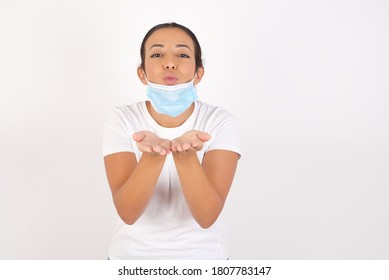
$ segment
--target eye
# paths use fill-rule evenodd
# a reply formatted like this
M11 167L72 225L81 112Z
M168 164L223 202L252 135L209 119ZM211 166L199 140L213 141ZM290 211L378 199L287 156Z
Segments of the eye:
M186 54L179 54L179 57L182 58L190 58L190 56Z
M162 56L161 54L157 53L155 54L153 54L149 57L154 58L158 58Z

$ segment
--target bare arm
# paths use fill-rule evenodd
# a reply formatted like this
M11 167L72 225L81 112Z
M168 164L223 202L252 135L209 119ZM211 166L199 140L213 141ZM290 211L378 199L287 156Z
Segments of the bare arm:
M132 224L142 215L150 199L166 158L166 154L170 153L170 140L162 139L150 132L143 131L134 134L133 138L138 144L139 148L143 153L138 163L137 162L134 153L126 152L122 152L109 155L104 158L106 173L113 197L114 204L119 215L125 223Z
M172 141L172 146L173 156L185 198L187 202L192 215L199 225L204 228L208 228L215 222L222 210L233 180L239 155L234 152L223 150L214 150L206 153L201 164L197 156L196 152L202 149L204 142L209 140L210 136L201 132L195 131L191 131Z

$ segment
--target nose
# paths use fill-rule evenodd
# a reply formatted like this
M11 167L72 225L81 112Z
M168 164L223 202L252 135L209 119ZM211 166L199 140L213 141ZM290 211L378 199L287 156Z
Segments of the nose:
M172 62L169 62L165 64L165 69L172 70L172 69L176 69L176 65Z
M164 68L168 70L176 69L177 68L177 64L175 60L173 59L174 58L169 56L165 62L165 64Z

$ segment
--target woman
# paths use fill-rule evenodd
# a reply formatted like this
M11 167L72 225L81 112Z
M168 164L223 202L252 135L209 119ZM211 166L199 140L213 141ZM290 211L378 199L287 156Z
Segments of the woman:
M236 123L228 112L218 107L212 106L197 100L196 86L201 80L204 74L201 55L201 49L196 37L187 27L174 23L156 25L144 37L141 47L141 56L142 62L137 71L140 81L147 86L147 95L150 100L116 108L105 123L103 152L107 176L116 209L120 218L109 251L109 259L225 259L229 258L225 230L219 217L232 183L238 160L240 156L239 139Z

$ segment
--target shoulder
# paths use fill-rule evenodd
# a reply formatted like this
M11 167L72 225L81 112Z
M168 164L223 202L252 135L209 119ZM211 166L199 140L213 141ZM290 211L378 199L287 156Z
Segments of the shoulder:
M143 103L145 102L139 102L128 105L121 105L116 107L111 110L111 115L124 115L141 114L143 111Z
M131 132L139 126L140 126L144 123L145 115L143 109L142 102L138 102L130 105L124 105L118 106L112 109L105 119L105 123L104 126L106 131L118 130L123 131L127 133Z
M196 100L196 105L198 108L198 113L199 117L204 117L223 120L223 119L230 118L234 119L235 118L231 112L220 106L217 106L206 103L198 100L197 102Z
M133 103L135 104L118 106L111 110L105 121L103 135L103 154L104 156L115 153L124 151L129 152L134 152L134 148L131 141L131 137L134 132L140 129L137 128L141 125L143 117L141 103Z
M135 119L139 119L143 114L143 106L142 102L138 102L128 105L121 105L116 107L111 110L106 119L107 122L113 121L118 122L125 122L132 121Z
M217 106L213 105L200 101L196 101L196 106L198 107L197 120L199 122L210 125L218 127L223 126L226 124L231 124L229 125L237 126L237 122L235 116L230 112L226 109L220 106Z
M240 155L240 136L238 124L233 114L227 110L219 106L211 105L200 101L199 100L197 104L199 108L198 112L198 126L199 130L207 132L211 135L210 141L206 142L204 148L205 151L216 150L226 150L235 152Z

